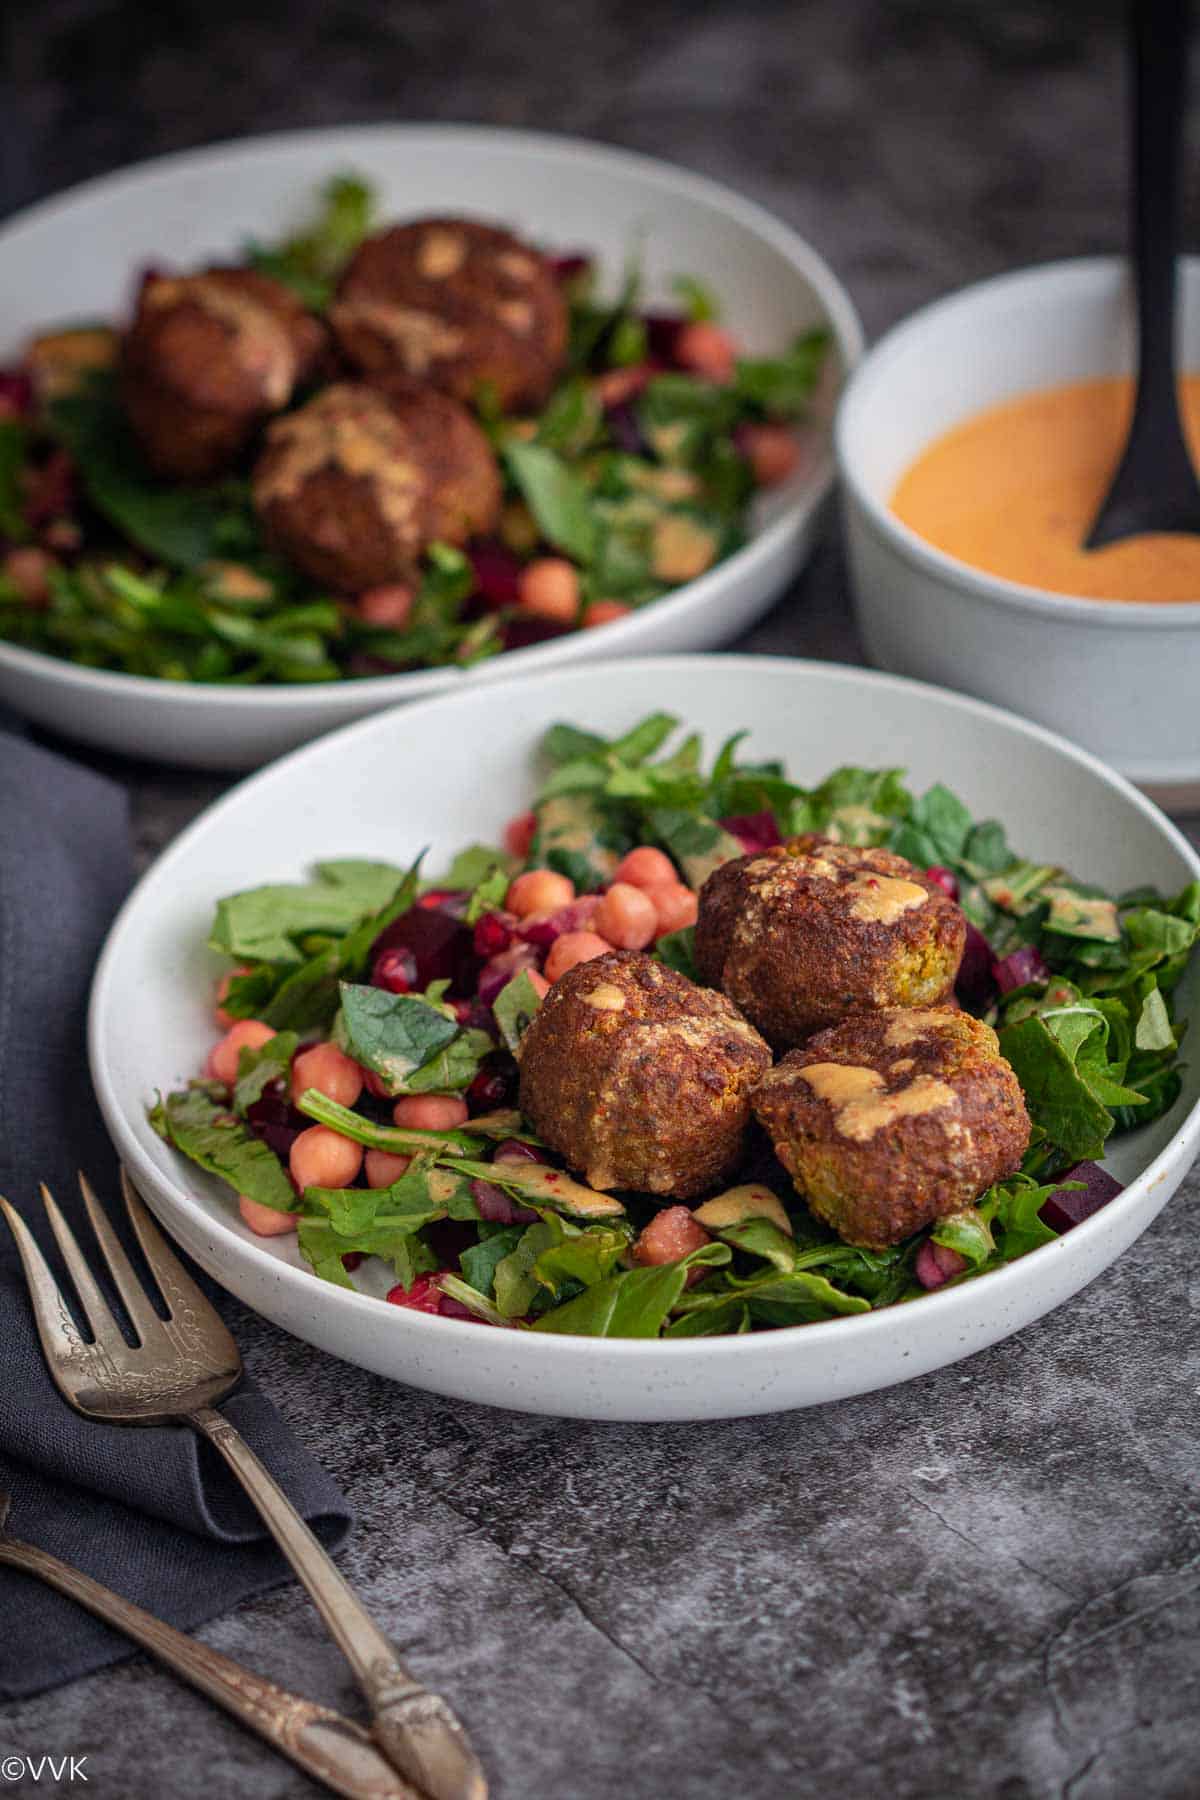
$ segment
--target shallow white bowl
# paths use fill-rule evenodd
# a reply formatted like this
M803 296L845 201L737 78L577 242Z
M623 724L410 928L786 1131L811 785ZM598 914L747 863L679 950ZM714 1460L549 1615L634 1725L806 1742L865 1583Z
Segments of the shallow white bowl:
M98 969L90 1007L90 1059L96 1093L118 1152L167 1229L210 1273L252 1307L300 1337L356 1364L441 1394L529 1411L599 1419L660 1420L740 1416L833 1400L920 1375L1009 1335L1080 1290L1140 1234L1174 1191L1200 1145L1200 1067L1194 1061L1172 1113L1117 1143L1109 1162L1127 1191L1081 1227L1006 1269L895 1310L741 1337L643 1343L542 1336L423 1315L321 1282L300 1265L293 1243L256 1238L240 1225L228 1191L167 1148L145 1121L146 1102L197 1072L214 1035L210 1006L218 962L203 946L215 901L225 893L270 879L295 879L312 859L346 854L406 860L427 844L434 873L465 840L495 838L505 818L528 803L536 781L532 755L545 727L561 717L613 735L649 711L667 707L704 732L710 752L726 734L750 724L749 753L784 757L796 779L814 783L839 762L907 766L917 787L947 780L977 815L1004 819L1017 846L1116 890L1151 881L1171 891L1200 873L1200 861L1172 825L1128 784L1064 741L989 707L890 676L781 659L696 657L615 662L479 688L382 715L325 738L236 788L182 835L143 878L116 921ZM1200 972L1193 968L1181 998L1185 1013L1200 1007Z
M850 567L863 641L873 662L995 701L1064 732L1142 784L1168 790L1200 782L1200 604L1133 604L1064 597L982 573L934 548L892 515L888 502L898 480L915 458L941 434L983 408L1044 386L1131 371L1136 356L1131 289L1123 260L1100 258L1056 263L983 282L925 308L886 335L859 366L839 409L835 436ZM1190 258L1182 265L1179 335L1184 367L1200 367L1200 261Z
M640 252L649 300L670 303L670 277L687 272L711 285L739 342L751 355L779 351L799 332L826 323L836 344L829 394L861 353L861 329L849 298L818 254L781 221L724 187L645 156L563 138L480 128L427 125L313 131L238 142L158 160L77 188L18 217L0 230L0 360L18 351L29 335L60 320L118 316L127 308L135 272L146 263L189 265L236 251L246 237L273 238L289 228L331 172L358 170L377 186L383 219L450 210L503 221L548 246L595 252L613 289L629 254ZM788 584L809 551L815 514L832 481L831 455L820 437L815 461L757 505L749 544L700 579L618 623L505 655L470 671L437 670L326 684L247 689L179 684L89 670L0 643L0 697L39 722L94 745L159 760L222 769L250 768L326 730L403 700L602 656L707 648L746 630Z

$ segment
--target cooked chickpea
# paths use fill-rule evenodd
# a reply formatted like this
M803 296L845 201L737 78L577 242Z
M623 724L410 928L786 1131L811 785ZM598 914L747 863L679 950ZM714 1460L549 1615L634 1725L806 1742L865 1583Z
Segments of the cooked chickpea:
M249 1229L258 1235L268 1237L284 1234L296 1230L299 1214L280 1211L257 1202L243 1195L239 1197L239 1211L242 1219Z
M793 432L785 426L767 423L744 426L736 436L739 447L751 466L755 480L761 486L777 485L788 479L798 466L801 458L801 447Z
M568 904L575 898L575 885L569 878L549 869L534 869L517 876L508 888L505 904L508 911L522 919L536 913L551 913Z
M590 603L585 609L580 623L584 629L596 628L628 616L634 609L623 602L609 599L604 599Z
M289 1159L290 1173L301 1192L308 1187L342 1188L351 1184L356 1178L362 1165L363 1150L361 1145L323 1126L315 1125L299 1134L292 1144Z
M360 594L357 604L357 612L362 621L369 625L401 631L408 623L415 599L413 588L404 583L390 583L371 588Z
M250 965L239 965L223 974L218 983L215 994L214 1016L218 1024L227 1030L237 1022L234 1017L225 1011L224 1004L234 979L250 972Z
M680 332L675 343L675 360L683 367L715 383L723 384L731 380L734 372L736 354L733 341L727 332L712 322L705 321L688 324Z
M294 1102L308 1089L313 1087L330 1099L346 1107L353 1107L361 1094L363 1086L363 1072L358 1064L332 1042L318 1044L296 1056L292 1065L291 1089Z
M404 1175L412 1159L405 1155L397 1155L377 1149L367 1151L365 1159L365 1172L368 1188L379 1189L389 1187Z
M528 854L537 826L536 814L530 810L513 817L504 827L503 836L504 845L509 854L523 862Z
M523 611L561 623L574 624L578 616L580 600L580 586L578 572L572 563L562 558L540 558L528 563L519 578L518 603Z
M50 575L58 566L55 559L39 548L28 546L11 549L0 561L0 578L12 586L22 600L31 606L43 606L50 598Z
M614 882L630 884L641 889L651 889L678 882L678 874L670 857L657 847L642 845L628 852L618 865L614 873Z
M676 881L651 888L646 890L655 907L657 918L656 936L680 930L695 924L698 916L699 897L697 893L682 883Z
M615 881L604 895L592 918L596 931L615 948L640 951L650 944L657 932L657 913L654 902L646 892L626 881Z
M610 942L593 931L568 932L558 937L551 946L545 962L545 977L549 983L553 983L577 964L605 954L613 948Z
M207 1060L206 1074L215 1080L231 1084L237 1080L240 1053L243 1047L259 1048L276 1034L274 1030L262 1021L250 1019L235 1022L226 1034L212 1049Z
M410 1129L436 1131L445 1131L457 1128L468 1119L467 1103L458 1095L446 1094L406 1095L397 1100L393 1109L393 1120L397 1126Z

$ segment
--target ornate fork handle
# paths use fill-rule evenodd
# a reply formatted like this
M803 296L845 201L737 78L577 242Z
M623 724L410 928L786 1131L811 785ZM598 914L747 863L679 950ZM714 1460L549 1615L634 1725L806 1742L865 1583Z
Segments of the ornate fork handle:
M372 1734L392 1765L435 1800L486 1800L487 1788L483 1772L453 1711L441 1697L429 1692L403 1665L387 1637L373 1621L330 1557L236 1428L211 1406L189 1411L187 1420L214 1445L237 1477L310 1597L353 1671L370 1708Z
M365 1730L333 1711L287 1691L182 1633L45 1551L6 1536L0 1538L0 1561L32 1574L121 1631L237 1718L305 1771L348 1800L420 1800L379 1752Z

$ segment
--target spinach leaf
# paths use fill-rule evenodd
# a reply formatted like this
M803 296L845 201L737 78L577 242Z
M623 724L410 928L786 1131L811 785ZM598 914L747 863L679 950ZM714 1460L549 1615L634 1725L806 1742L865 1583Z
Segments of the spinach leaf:
M279 1159L236 1115L214 1100L202 1085L162 1096L148 1114L151 1125L165 1139L202 1168L226 1182L237 1194L280 1212L292 1212L297 1205L295 1191Z
M684 1291L689 1271L697 1267L715 1267L728 1262L731 1254L727 1246L711 1242L676 1263L635 1269L611 1275L585 1289L584 1293L538 1318L532 1329L545 1332L603 1337L656 1338Z
M1068 1047L1050 1031L1044 1018L1032 1016L1004 1028L1000 1034L1001 1051L1016 1072L1032 1119L1071 1163L1102 1158L1104 1142L1113 1128L1113 1118L1106 1104L1092 1093L1084 1074L1076 1067Z
M291 1060L300 1042L295 1031L278 1032L259 1048L244 1044L239 1053L238 1075L233 1094L233 1109L244 1118L250 1107L261 1098L267 1086L273 1081L289 1079Z
M580 563L587 565L596 553L598 538L597 526L587 489L565 461L546 445L512 439L504 447L504 459L508 472L521 491L545 538Z
M541 995L530 978L528 971L522 971L503 988L493 1004L493 1014L507 1048L515 1054L519 1049L522 1038L541 1002Z
M495 1228L475 1245L469 1246L461 1252L459 1260L464 1278L483 1296L492 1296L494 1279L498 1265L518 1247L527 1227L521 1224Z
M470 1083L493 1043L486 1032L462 1029L455 1018L420 994L394 994L378 987L341 983L341 1006L334 1032L335 1040L353 1059L374 1072L392 1094L461 1089Z
M735 373L734 392L738 400L752 404L772 417L793 418L802 416L812 395L830 344L830 334L825 328L818 328L796 338L791 347L782 357L738 360Z
M297 965L304 959L294 940L316 933L345 934L376 914L380 906L406 882L405 871L385 864L349 861L325 864L318 880L305 884L268 885L231 895L219 901L209 941L210 947L240 960Z

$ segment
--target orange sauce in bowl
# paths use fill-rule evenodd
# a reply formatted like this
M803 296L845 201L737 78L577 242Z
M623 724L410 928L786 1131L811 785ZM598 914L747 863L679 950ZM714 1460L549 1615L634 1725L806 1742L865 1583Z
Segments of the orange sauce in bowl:
M1200 602L1200 535L1147 533L1091 552L1081 546L1112 478L1123 447L1132 408L1132 381L1119 377L1084 381L1036 391L980 412L934 441L908 468L891 497L891 509L900 520L936 548L977 569L1011 581L1070 596L1132 602ZM1181 405L1192 458L1200 469L1200 373L1180 380Z

